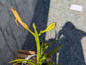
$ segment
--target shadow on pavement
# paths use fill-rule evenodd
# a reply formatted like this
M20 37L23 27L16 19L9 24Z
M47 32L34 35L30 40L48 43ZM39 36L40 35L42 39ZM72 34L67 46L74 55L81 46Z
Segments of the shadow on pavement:
M48 15L50 3L50 0L38 0L37 5L36 5L33 17L32 21L29 28L33 31L32 23L33 24L34 22L37 28L38 33L40 30L44 30L47 26ZM36 51L35 39L34 38L31 34L31 33L28 32L28 34L26 38L25 42L22 49L28 50L32 50ZM42 34L40 38L40 39L44 39L45 38L45 34Z
M60 56L59 54L58 63L58 64L65 65L86 65L85 62L83 52L82 45L81 41L84 36L86 36L86 33L85 32L78 29L70 22L66 22L62 29L59 31L58 35L58 39L60 39L59 44L64 44L64 47L61 48L59 52ZM61 39L60 37L63 35L63 36Z
M84 57L83 55L83 51L81 43L81 39L85 36L86 36L86 33L85 32L78 29L70 22L66 22L62 29L59 31L57 38L61 40L60 41L53 44L52 44L46 52L49 52L58 47L59 45L64 44L64 46L60 49L58 53L59 53L58 62L58 64L65 65L85 65ZM38 0L35 10L33 18L29 28L33 31L33 27L32 26L33 22L34 22L37 28L38 32L41 30L44 30L47 26L48 14L49 12L50 0ZM28 32L28 34L26 38L25 42L22 49L28 50L32 50L36 51L36 49L35 40L33 36ZM53 54L53 61L56 61L56 54L57 53ZM44 40L45 38L45 33L39 38ZM56 38L55 39L51 39L49 40L50 42L55 40ZM47 40L46 42L48 42Z

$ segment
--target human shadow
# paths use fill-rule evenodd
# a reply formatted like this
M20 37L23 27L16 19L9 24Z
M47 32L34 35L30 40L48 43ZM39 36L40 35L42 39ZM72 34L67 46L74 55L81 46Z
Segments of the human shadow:
M65 65L86 65L85 62L83 52L82 46L81 43L82 45L81 41L84 36L86 36L86 32L82 31L78 29L69 21L65 23L65 24L59 32L58 35L58 39L60 39L59 44L64 44L64 45L59 51L59 55L60 53L58 60L58 64Z
M50 0L38 0L37 5L36 5L34 13L33 18L32 20L29 28L34 32L33 29L32 25L34 22L37 28L38 33L41 31L39 30L44 30L47 26L48 15L50 3ZM25 41L22 49L27 50L31 50L36 51L36 45L35 41L34 36L33 37L29 31ZM45 37L45 33L41 35L40 38L40 39L44 39Z

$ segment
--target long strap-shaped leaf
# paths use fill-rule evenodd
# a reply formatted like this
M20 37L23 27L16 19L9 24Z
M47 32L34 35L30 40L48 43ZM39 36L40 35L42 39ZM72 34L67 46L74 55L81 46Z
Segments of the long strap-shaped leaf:
M58 40L60 39L56 40L50 43L46 43L43 45L41 46L45 46L43 52L42 50L42 54L45 52L50 45L58 41L60 41Z
M45 55L39 60L42 61L47 59L45 58L49 58L52 54L57 52L60 48L64 46L63 44L61 45L52 51L46 55Z
M15 65L19 63L28 63L34 65L36 65L30 60L22 59L19 59L11 61L8 63L13 63L13 65ZM22 62L25 61L27 62Z
M43 45L43 41L39 42L41 43L40 52L40 59L42 57L43 51L44 50Z
M64 44L61 45L52 51L46 55L47 58L51 56L52 54L57 52L60 48L64 46Z
M19 59L11 61L8 63L19 62L17 61L21 62L25 61L29 61L31 60L22 59Z

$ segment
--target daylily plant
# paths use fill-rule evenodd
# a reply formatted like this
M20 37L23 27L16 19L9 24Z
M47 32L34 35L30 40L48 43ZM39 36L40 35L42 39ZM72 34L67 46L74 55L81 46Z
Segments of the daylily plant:
M13 13L15 17L15 21L18 26L18 22L26 29L35 37L36 45L37 46L37 63L34 63L31 60L26 60L26 59L17 59L17 60L10 61L11 64L12 62L16 62L16 63L14 63L14 65L17 63L22 63L22 62L24 63L27 63L32 65L42 65L48 57L50 57L53 53L57 52L63 45L60 46L49 53L45 55L44 55L45 50L49 47L52 43L56 42L57 40L50 43L45 43L44 45L43 42L41 44L39 39L39 37L41 34L51 30L56 26L56 23L54 22L49 25L45 30L41 30L39 34L36 29L35 23L33 23L34 32L32 32L29 28L22 20L17 12L15 9L13 9L13 7L11 8L11 10ZM49 63L47 62L48 65L50 65L51 63ZM23 61L27 61L27 62L23 62ZM19 21L17 22L17 21Z

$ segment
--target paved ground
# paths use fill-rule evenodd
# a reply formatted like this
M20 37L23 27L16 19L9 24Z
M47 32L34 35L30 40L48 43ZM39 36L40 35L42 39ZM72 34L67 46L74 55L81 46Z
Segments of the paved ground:
M58 63L64 65L85 65L86 59L86 47L85 49L86 43L85 44L86 40L86 29L85 24L86 26L85 20L86 6L85 8L86 3L86 2L85 2L81 0L64 0L66 1L62 0L39 0L37 5L36 8L35 13L33 18L32 23L35 22L37 26L38 32L41 29L45 29L50 23L55 22L57 23L56 28L53 30L44 34L39 38L44 39L47 41L49 40L50 41L60 38L60 41L59 42L52 45L46 52L48 52L62 44L64 44L64 48L63 46L58 53L59 53L59 57L57 57L57 54L54 54L53 57L53 61L56 61L57 58L58 60L57 64ZM36 46L32 43L36 42L32 40L34 39L28 32L28 35L24 45L23 49L30 50L36 50L35 47ZM71 4L82 5L84 7L82 12L74 11L70 10L69 8ZM33 30L31 24L30 28Z

